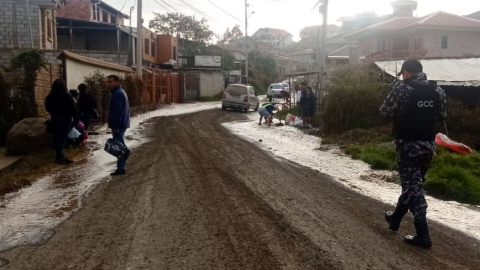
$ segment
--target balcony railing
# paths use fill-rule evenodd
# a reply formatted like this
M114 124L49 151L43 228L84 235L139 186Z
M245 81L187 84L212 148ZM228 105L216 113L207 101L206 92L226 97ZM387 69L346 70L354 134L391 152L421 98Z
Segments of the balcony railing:
M382 51L371 54L366 56L365 58L365 62L369 63L377 61L392 60L402 60L410 58L421 58L426 56L427 51L425 50L418 50L414 51L406 50L391 50L387 51Z

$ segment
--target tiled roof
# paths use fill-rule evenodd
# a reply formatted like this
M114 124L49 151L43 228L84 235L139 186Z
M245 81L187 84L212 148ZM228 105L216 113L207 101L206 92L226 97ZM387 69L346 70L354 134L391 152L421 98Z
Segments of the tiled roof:
M375 31L390 30L388 31L395 30L399 30L403 29L406 25L411 25L411 24L420 20L420 18L412 17L396 17L389 19L373 25L367 27L363 29L353 33L346 36L347 40L355 36L362 34L366 32Z
M415 28L419 28L423 27L443 29L445 28L460 29L471 29L480 31L480 21L473 19L457 15L439 11L420 18L414 17L395 17L379 23L375 24L346 36L347 40L366 33L377 31L400 31Z
M416 27L428 27L449 28L472 29L476 29L480 30L480 21L473 19L457 15L439 11L431 14L422 18L418 21L403 28L408 29Z

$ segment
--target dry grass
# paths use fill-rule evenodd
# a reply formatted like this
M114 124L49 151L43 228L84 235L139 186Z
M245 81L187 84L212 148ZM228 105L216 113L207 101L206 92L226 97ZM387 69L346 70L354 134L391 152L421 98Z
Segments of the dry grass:
M33 182L42 177L47 175L52 172L64 168L60 165L55 164L55 152L51 149L43 149L42 151L38 151L31 154L21 160L10 168L0 173L0 195L15 191L25 186L29 186ZM79 148L77 149L70 149L66 150L66 155L73 160L78 160L88 156L89 150L85 148Z

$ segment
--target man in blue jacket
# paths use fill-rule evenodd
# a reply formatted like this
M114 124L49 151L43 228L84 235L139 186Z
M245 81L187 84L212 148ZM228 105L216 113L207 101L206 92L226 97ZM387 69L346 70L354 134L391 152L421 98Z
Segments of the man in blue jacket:
M107 84L111 90L111 97L109 106L108 119L108 126L112 132L113 138L125 144L124 139L125 132L130 126L130 110L129 103L127 95L120 84L120 80L118 76L114 75L107 76ZM132 152L128 151L128 154L124 157L119 157L117 163L117 168L115 172L111 173L112 176L121 175L127 174L125 170L126 161Z

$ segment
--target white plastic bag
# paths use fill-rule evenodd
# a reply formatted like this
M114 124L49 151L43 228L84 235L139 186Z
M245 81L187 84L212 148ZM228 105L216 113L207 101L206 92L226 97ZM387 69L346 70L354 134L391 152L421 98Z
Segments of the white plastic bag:
M68 138L71 139L76 139L80 137L81 133L74 127L73 127L68 134Z
M296 127L303 126L303 120L299 119L301 120L295 120L297 121L293 122L293 126Z
M287 114L286 118L285 119L286 124L290 124L288 123L295 121L296 117L296 116L291 114Z

